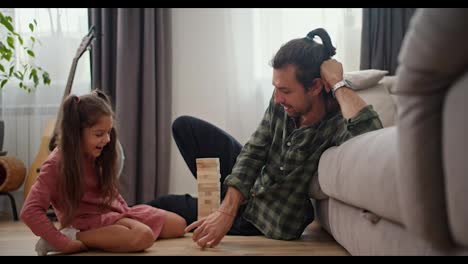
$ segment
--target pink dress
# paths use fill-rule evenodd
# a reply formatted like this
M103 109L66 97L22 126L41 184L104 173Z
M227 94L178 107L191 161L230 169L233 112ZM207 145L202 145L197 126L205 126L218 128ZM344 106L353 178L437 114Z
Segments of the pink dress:
M72 223L73 228L83 231L113 224L123 218L131 218L141 222L147 225L152 229L155 241L160 233L165 220L165 215L166 211L146 205L140 205L129 207L123 198L120 194L113 202L110 209L101 210L100 206L103 200L98 189L97 178L91 162L85 162L84 167L84 194L81 201L75 218ZM21 212L21 220L31 229L34 234L43 238L59 251L63 251L70 239L57 230L53 223L47 218L46 213L51 203L60 223L63 218L63 210L58 202L63 198L59 196L58 187L58 182L60 155L57 149L55 149L41 167L41 171L29 194L28 195Z

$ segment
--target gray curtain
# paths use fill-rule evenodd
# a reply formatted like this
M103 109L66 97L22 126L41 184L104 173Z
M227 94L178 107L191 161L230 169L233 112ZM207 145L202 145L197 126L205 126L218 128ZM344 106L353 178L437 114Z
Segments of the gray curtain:
M121 176L122 186L122 194L129 204L143 203L168 192L168 186L171 133L171 110L170 59L169 11L165 9L143 8L90 8L90 25L96 26L98 37L92 48L92 85L106 92L112 97L117 118L117 127L120 141L124 149L125 155L124 171Z
M409 24L409 21L417 8L364 8L363 11L362 37L361 44L361 56L360 69L379 69L389 71L389 75L394 75L398 64L397 60L401 45Z

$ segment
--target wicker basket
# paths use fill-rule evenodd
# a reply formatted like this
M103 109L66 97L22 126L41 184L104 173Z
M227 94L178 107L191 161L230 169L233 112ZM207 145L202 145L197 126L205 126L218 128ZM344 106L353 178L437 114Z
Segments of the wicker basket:
M0 156L0 192L6 192L13 191L19 188L23 184L26 174L26 169L22 161L12 156Z

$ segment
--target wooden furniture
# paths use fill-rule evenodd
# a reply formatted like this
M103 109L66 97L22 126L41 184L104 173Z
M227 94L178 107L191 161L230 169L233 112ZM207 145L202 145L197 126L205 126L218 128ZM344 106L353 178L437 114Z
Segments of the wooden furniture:
M15 198L9 192L16 190L23 184L26 174L26 168L22 161L12 156L0 156L0 195L5 195L9 197L12 209L14 220L17 221L18 217L16 206Z
M220 205L220 171L219 158L200 158L196 159L197 171L198 195L198 219L200 219L207 216L218 209Z

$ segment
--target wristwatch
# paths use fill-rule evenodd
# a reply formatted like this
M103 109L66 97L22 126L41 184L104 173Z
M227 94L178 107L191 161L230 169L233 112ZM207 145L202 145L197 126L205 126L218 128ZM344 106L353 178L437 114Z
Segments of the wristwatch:
M336 95L335 94L337 90L343 87L347 87L353 89L353 85L349 80L345 79L343 79L334 85L333 88L332 93L334 98L335 97L336 99Z

